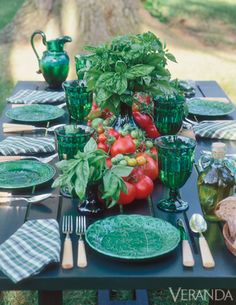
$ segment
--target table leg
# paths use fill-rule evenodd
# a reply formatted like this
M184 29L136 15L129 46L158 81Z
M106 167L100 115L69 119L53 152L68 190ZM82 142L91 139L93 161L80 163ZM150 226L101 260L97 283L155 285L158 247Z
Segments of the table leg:
M63 296L62 291L38 291L38 305L63 305Z
M236 304L236 290L234 289L235 290L216 289L214 294L214 290L211 290L210 293L215 298L209 299L209 305L232 305Z
M98 305L149 305L148 299L147 290L142 289L138 289L136 290L135 291L135 300L120 301L116 300L110 300L110 290L98 290Z

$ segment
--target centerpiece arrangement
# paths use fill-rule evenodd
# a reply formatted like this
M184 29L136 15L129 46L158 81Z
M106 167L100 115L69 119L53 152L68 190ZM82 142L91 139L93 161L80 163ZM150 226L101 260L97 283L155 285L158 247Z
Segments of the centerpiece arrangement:
M98 213L102 207L97 205L98 198L109 208L117 203L121 205L130 203L137 199L145 199L153 192L153 182L158 176L157 150L154 146L154 140L161 135L157 129L159 122L156 109L163 104L164 108L173 107L178 109L173 112L173 117L169 125L176 125L171 130L175 133L180 129L184 112L184 98L180 95L177 83L171 80L171 75L167 67L167 60L176 62L175 57L167 50L165 45L151 31L143 34L122 36L114 38L111 42L97 46L87 46L86 50L91 54L76 57L76 70L79 80L87 91L93 93L94 99L91 105L91 111L82 121L87 120L87 124L95 130L93 137L85 146L83 151L78 151L71 160L63 160L58 165L62 173L53 185L67 188L72 195L78 197L80 202L79 209L84 212ZM157 113L168 118L168 113L159 109ZM100 178L94 180L95 171Z
M85 78L87 82L88 90L94 92L97 105L101 110L108 108L116 117L114 124L116 130L128 123L134 125L132 113L132 107L135 102L135 96L137 92L144 92L150 96L166 95L173 94L175 90L170 81L171 75L166 67L168 59L172 61L176 61L174 56L169 52L159 39L151 32L135 35L127 35L114 38L110 43L105 44L94 47L90 46L85 48L92 53L89 58L89 65L85 67Z

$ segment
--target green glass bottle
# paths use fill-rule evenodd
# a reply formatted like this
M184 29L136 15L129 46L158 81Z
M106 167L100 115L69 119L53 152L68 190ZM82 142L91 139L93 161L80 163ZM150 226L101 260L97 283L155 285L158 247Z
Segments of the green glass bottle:
M225 144L220 142L212 143L212 157L209 163L199 174L197 183L198 189L199 198L203 213L206 220L213 221L219 221L218 217L215 214L215 210L216 206L220 201L229 196L233 194L235 182L235 179L232 173L225 163Z

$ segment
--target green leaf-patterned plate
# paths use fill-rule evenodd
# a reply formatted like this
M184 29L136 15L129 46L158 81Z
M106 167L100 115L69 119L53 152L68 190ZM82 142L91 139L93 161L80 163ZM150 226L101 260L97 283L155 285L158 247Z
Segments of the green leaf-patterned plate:
M86 234L86 241L93 249L105 255L115 258L132 261L145 260L161 256L170 252L176 248L180 241L180 235L178 230L171 224L161 219L149 216L133 215L118 215L99 220L88 227Z
M47 182L51 180L54 176L56 172L54 168L50 165L42 163L37 161L29 160L21 160L17 161L0 162L0 188L11 189L18 189L31 187L39 185Z
M227 115L234 111L235 109L234 105L228 100L224 98L220 99L214 98L192 98L187 101L188 108L188 112L191 114L201 116L222 116Z
M6 112L6 116L12 120L13 120L21 122L30 122L32 123L37 122L46 122L54 120L59 118L63 116L64 114L64 110L56 106L48 105L35 104L33 105L21 106L14 108L11 109Z

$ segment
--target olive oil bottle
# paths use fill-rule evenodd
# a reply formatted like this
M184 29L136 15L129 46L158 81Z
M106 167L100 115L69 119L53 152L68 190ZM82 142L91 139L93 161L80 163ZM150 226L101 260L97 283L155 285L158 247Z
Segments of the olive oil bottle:
M212 157L210 163L199 174L197 183L198 187L198 192L202 210L205 218L210 221L219 221L218 217L215 214L215 209L217 204L223 199L233 194L234 190L235 180L234 176L230 170L226 165L224 160L225 156L225 144L220 142L212 143Z

